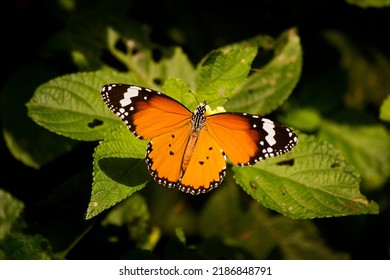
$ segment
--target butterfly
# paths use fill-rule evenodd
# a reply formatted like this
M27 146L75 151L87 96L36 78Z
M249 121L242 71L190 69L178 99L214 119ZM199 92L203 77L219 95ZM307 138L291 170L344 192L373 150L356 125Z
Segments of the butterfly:
M209 114L206 109L206 102L199 104L193 113L178 101L160 92L134 85L120 84L107 84L102 87L101 94L103 100L109 109L123 121L128 128L137 138L150 140L146 152L146 162L150 173L156 182L171 188L177 188L181 191L195 195L207 192L214 188L219 186L226 174L226 155L233 164L240 166L252 165L262 160L289 152L298 143L298 137L290 128L259 116L247 113L232 113L224 112L213 114Z

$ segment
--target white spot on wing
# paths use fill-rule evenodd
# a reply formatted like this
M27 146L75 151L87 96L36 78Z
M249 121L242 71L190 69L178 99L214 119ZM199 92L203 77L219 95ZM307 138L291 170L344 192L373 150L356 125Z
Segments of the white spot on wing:
M274 131L275 126L273 122L267 119L263 119L263 129L267 132L267 136L265 138L269 145L272 146L276 144L275 135L275 129Z
M119 101L122 107L124 107L129 105L132 103L131 99L138 96L139 92L140 89L141 91L141 88L133 86L132 86L127 89L127 90L124 94L122 99Z

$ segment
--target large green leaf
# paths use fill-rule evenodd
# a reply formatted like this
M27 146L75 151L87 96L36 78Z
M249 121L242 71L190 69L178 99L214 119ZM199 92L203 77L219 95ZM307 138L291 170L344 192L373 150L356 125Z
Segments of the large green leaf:
M355 166L361 175L363 180L364 186L373 188L382 186L385 181L390 177L390 135L383 124L378 123L360 124L352 124L328 121L324 120L321 125L321 129L319 133L320 137L326 140L337 148L351 164Z
M265 115L271 112L281 105L291 94L300 77L302 64L302 51L299 37L295 29L289 29L271 43L269 37L261 37L251 40L261 46L273 46L274 50L273 57L265 66L252 72L247 79L240 84L235 90L234 95L226 105L226 109L233 111L239 111Z
M87 211L86 219L89 219L93 217L121 201L144 187L151 178L147 171L146 164L143 158L146 150L146 142L138 140L130 133L125 125L121 125L114 128L108 133L106 139L99 144L94 153L93 170L93 181L91 199Z
M169 49L164 51L162 59L158 62L159 68L159 76L158 76L160 80L164 81L164 86L167 79L173 78L177 78L183 80L189 87L192 91L195 87L196 77L196 72L192 64L187 56L180 47ZM183 93L189 93L188 92Z
M331 217L364 214L378 214L378 205L374 202L370 202L359 191L360 178L356 170L341 157L338 151L325 142L305 135L300 135L300 142L291 152L282 156L265 160L252 167L233 167L236 180L247 193L266 207L293 218L308 218Z
M230 97L235 87L241 82L245 80L250 70L251 64L257 53L257 47L253 45L248 41L243 41L243 42L230 45L223 48L212 51L204 58L198 66L198 76L196 92L197 92L197 97L202 102L205 100L209 102L216 101L216 105L226 103L226 98Z
M32 98L27 104L29 116L37 123L45 128L58 134L79 140L89 141L102 139L109 128L119 123L119 119L110 112L102 100L100 94L101 87L105 84L115 82L128 83L132 83L134 80L131 75L113 72L102 71L97 72L79 73L61 76L43 84L37 88Z
M189 88L186 82L178 78L168 78L165 82L163 86L163 92L181 103L191 110L195 108L198 105L194 95L192 94L191 93Z

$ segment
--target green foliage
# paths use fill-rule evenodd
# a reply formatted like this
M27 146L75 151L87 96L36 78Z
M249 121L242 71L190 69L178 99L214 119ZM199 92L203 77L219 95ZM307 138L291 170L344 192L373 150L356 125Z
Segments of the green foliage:
M368 201L359 191L360 178L356 170L344 160L336 150L323 141L301 135L299 145L291 153L264 161L252 167L244 168L234 167L236 179L245 191L263 205L293 218L308 218L338 216L371 213L378 213L378 207L376 203Z
M296 85L300 77L302 62L302 52L299 37L295 29L290 29L282 34L276 40L266 36L257 37L250 41L256 46L274 50L273 51L273 57L268 63L260 68L253 69L253 73L236 88L234 96L227 105L226 108L231 111L242 111L265 115L273 111L281 105L289 96Z
M0 201L2 202L0 205L0 259L11 259L15 260L34 259L53 259L54 255L51 250L51 247L48 241L43 237L39 235L30 235L24 233L25 223L21 216L24 206L22 202L16 199L10 194L1 189L0 190Z
M213 193L204 208L200 220L200 229L203 236L207 238L219 237L224 245L226 251L228 246L232 258L237 259L249 257L243 253L248 252L254 259L269 259L271 254L276 254L285 259L305 259L309 258L320 259L342 259L348 257L342 254L330 251L324 243L312 222L307 220L295 220L279 215L274 215L268 210L253 201L242 203L240 200L240 194L237 188L232 184L227 184L223 189L218 192ZM207 250L209 254L221 254L213 256L218 259L221 258L225 253L206 246L202 246L202 250ZM225 213L222 216L218 213Z
M59 134L80 140L97 140L106 135L95 151L92 193L86 217L90 219L140 190L151 180L143 160L147 143L138 140L130 134L124 125L107 130L119 122L103 105L97 91L103 84L114 81L137 84L137 77L131 71L127 76L106 71L68 75L52 80L38 88L28 105L30 116L38 123ZM306 137L302 133L299 145L290 153L284 156L265 161L253 167L240 168L234 167L236 181L255 199L265 206L291 217L298 218L307 218L352 215L378 212L378 206L373 202L369 202L359 191L360 178L357 172L331 147L320 141ZM226 97L232 97L231 106L264 113L268 113L280 105L290 94L300 75L301 61L301 51L298 38L294 29L286 32L274 43L267 37L260 37L227 46L212 52L205 57L197 67L198 77L191 75L185 75L189 84L195 84L197 99L225 101ZM164 82L164 92L192 107L196 105L188 93L188 84L182 79L175 77ZM261 69L255 72L246 79L258 48L269 44L275 46L274 57ZM159 67L150 60L146 64L155 69ZM248 100L248 92L253 99L243 104L240 100ZM166 64L173 65L170 60L166 58ZM178 59L186 64L188 59ZM179 49L179 56L183 58L183 54ZM247 106L248 102L257 106ZM192 68L185 65L186 70ZM256 100L263 100L259 104ZM239 86L237 91L232 91Z
M275 36L259 35L214 48L201 48L202 58L194 62L188 47L163 47L150 40L150 31L143 24L123 18L122 11L127 4L118 0L113 3L98 1L92 10L68 6L72 12L64 30L54 35L44 46L45 54L52 52L66 53L73 68L57 72L47 65L30 65L14 73L1 90L1 108L2 131L7 150L13 157L39 174L26 184L27 194L12 184L6 189L13 189L21 197L39 197L30 207L38 205L25 220L24 203L0 188L0 259L51 259L78 258L90 250L108 253L100 258L159 259L346 259L350 257L345 248L334 250L324 237L327 231L319 226L329 220L336 223L348 215L353 223L352 231L370 216L387 210L388 197L384 194L390 178L390 109L389 88L390 62L385 53L369 46L363 48L347 35L337 30L325 30L322 38L340 57L340 68L324 70L317 52L314 61L322 71L305 74L305 46L297 28L290 28ZM208 194L193 196L161 187L154 182L144 161L147 143L136 138L105 105L100 96L101 86L108 83L128 83L159 90L181 102L192 111L199 101L206 101L214 107L223 105L226 110L266 115L293 128L299 136L299 143L290 153L246 167L228 166L227 175L222 185ZM346 1L361 7L377 7L389 5L386 1ZM86 160L88 165L81 170L74 170ZM356 234L351 232L343 238L348 240Z
M390 94L385 100L381 106L380 109L380 118L381 120L389 122L390 120Z
M130 133L124 125L122 125L112 129L105 140L101 142L99 146L95 149L94 155L93 174L94 180L92 188L91 200L87 212L87 219L91 218L108 208L114 205L144 187L146 183L150 180L143 158L146 150L146 143L138 140L134 137L130 137Z
M0 199L2 202L0 210L0 239L2 239L8 234L9 234L12 228L17 221L24 207L23 203L14 198L8 193L0 189Z
M378 8L390 6L390 1L388 0L346 0L349 4L356 5L362 8L366 8L373 7Z
M80 140L97 140L106 137L95 149L92 194L86 216L88 220L143 188L150 179L143 161L146 143L138 140L130 135L123 124L120 129L107 130L120 121L104 107L97 90L102 85L111 81L139 84L132 71L128 75L107 71L97 71L63 76L52 80L40 86L28 104L29 114L37 123L61 135ZM297 218L327 217L369 213L377 213L378 209L374 202L368 202L364 196L359 193L359 176L350 170L354 169L339 158L336 152L320 142L307 145L304 139L293 152L284 157L251 167L240 169L234 168L237 183L242 186L251 196L264 205L285 215ZM296 30L292 29L283 34L275 43L274 57L262 69L246 78L259 47L270 44L270 37L259 37L233 44L211 52L197 66L198 78L189 82L196 85L196 98L202 100L220 100L224 102L231 97L236 107L252 110L234 99L237 95L243 101L248 91L255 100L265 99L269 106L268 110L255 107L261 111L268 111L282 103L290 94L300 75L301 61L301 52ZM169 79L164 87L167 93L183 102L189 102L188 93L188 86L181 78ZM257 91L248 87L247 80L263 83ZM270 82L270 76L262 77L261 72L271 74L276 81ZM151 68L158 68L152 61L147 61ZM264 92L268 92L268 97L261 96ZM288 162L278 167L278 162ZM237 87L241 87L239 91L232 91ZM382 145L377 145L379 150L383 149ZM189 106L194 105L194 99ZM288 164L289 159L294 163Z
M338 120L338 122L330 121L323 121L321 128L320 136L324 139L332 143L340 150L349 162L353 162L355 166L361 175L365 188L377 188L382 186L390 175L390 136L384 125L379 123L371 122L359 124L351 124Z
M99 140L103 138L107 129L115 124L114 116L105 110L105 106L98 97L96 88L98 89L109 81L118 79L125 82L133 83L134 79L129 75L112 72L101 72L97 71L92 73L80 73L62 76L49 81L39 86L31 99L27 104L29 115L36 123L56 133L73 139L87 141Z
M145 200L140 194L135 194L128 199L124 201L112 210L105 218L102 222L102 225L106 227L111 226L121 227L123 225L127 225L129 233L129 237L135 241L138 248L147 250L151 250L155 248L156 242L160 236L153 231L149 233L150 214Z
M210 100L211 95L215 99L219 98L225 102L224 98L231 97L233 89L241 82L243 82L248 74L253 60L257 54L257 50L256 46L252 46L249 42L242 42L213 51L209 54L203 60L198 67L199 77L197 81L197 85L196 90L199 95L200 100Z
M335 30L327 30L324 35L327 41L332 45L340 52L342 68L345 69L348 81L346 91L343 97L348 108L354 108L360 110L370 105L378 106L386 96L390 87L390 80L385 78L390 76L390 60L381 52L374 48L358 47L354 40Z
M0 109L3 132L3 136L8 148L15 158L19 160L26 165L37 169L61 155L71 150L78 142L62 137L52 133L33 122L28 116L25 104L31 97L31 93L41 83L53 77L53 73L47 68L40 65L27 65L18 71L7 81L2 90ZM26 82L26 76L30 78Z

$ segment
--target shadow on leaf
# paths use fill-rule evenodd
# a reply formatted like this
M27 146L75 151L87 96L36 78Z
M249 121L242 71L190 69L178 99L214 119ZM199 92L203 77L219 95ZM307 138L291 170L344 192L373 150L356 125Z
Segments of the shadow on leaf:
M98 164L103 173L111 179L119 183L130 187L134 187L139 186L147 182L151 178L144 162L145 161L138 158L126 158L106 157L108 158L103 158L98 161Z

